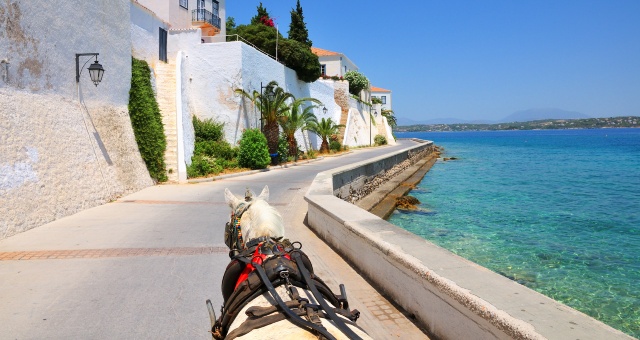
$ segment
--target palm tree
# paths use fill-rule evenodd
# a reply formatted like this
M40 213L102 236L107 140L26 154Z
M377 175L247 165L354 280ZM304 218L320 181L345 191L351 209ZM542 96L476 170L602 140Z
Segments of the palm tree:
M393 128L397 126L397 121L394 114L394 111L392 110L383 109L381 112L381 115L386 118L388 123L391 128Z
M340 128L345 126L340 124L335 124L331 118L322 118L320 122L316 121L309 129L321 137L322 141L320 151L321 153L329 151L329 147L328 138L332 135L337 134Z
M308 101L321 105L320 101L314 98L301 98L293 101L289 110L283 113L279 118L280 127L281 127L286 137L289 147L289 155L293 155L297 160L297 142L295 136L295 132L298 130L304 131L309 130L312 125L317 122L317 117L313 114L313 110L318 106L312 105L308 106L302 109L302 104Z
M295 99L291 93L286 92L280 87L276 81L272 81L268 83L264 92L259 94L254 90L252 95L241 89L236 89L235 92L251 100L260 110L262 119L264 123L262 131L264 133L268 143L269 153L273 154L277 152L279 131L278 118L289 109L287 102L290 99Z

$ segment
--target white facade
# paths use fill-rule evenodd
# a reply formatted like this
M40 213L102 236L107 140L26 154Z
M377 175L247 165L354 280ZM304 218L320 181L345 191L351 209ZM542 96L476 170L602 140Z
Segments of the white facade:
M160 60L159 51L159 46L160 42L159 35L160 29L169 30L169 23L165 21L154 12L144 6L142 6L136 2L132 2L130 14L131 22L130 28L131 42L131 53L134 58L147 61L151 68L155 68L155 64Z
M0 2L0 40L0 59L5 61L0 68L0 179L0 239L7 237L141 189L153 183L139 154L128 114L129 92L131 77L130 0L91 3L78 0L49 2L35 1ZM97 87L93 85L85 67L77 84L75 53L99 53L98 60L105 70L103 80ZM79 66L89 66L94 57L81 57Z
M334 52L314 47L312 47L312 51L318 56L321 66L322 74L326 76L330 77L334 76L343 77L346 72L351 71L359 71L358 67L345 55L338 52Z
M377 87L373 86L371 88L371 96L374 97L380 98L382 100L381 109L384 110L393 110L392 105L392 91Z
M274 80L287 92L292 93L296 98L312 97L320 100L327 109L326 116L320 107L315 113L318 119L329 118L336 122L341 122L343 109L348 112L350 124L343 144L351 146L369 145L369 134L375 135L378 128L375 124L369 124L369 108L349 97L347 81L320 80L312 83L306 83L298 80L295 72L242 42L235 42L204 44L198 43L199 36L197 31L176 32L170 34L169 44L172 48L168 53L175 55L181 50L181 72L178 76L182 85L182 96L180 106L185 127L184 138L185 161L189 164L193 151L193 134L190 119L194 115L202 119L211 118L225 124L225 138L233 145L237 145L244 129L260 127L260 113L248 100L234 93L234 89L243 89L250 93L254 90L259 92L261 87ZM295 137L302 149L306 150L310 146L317 150L322 142L315 134L308 132L298 132Z
M214 22L218 17L220 21L220 27L210 30L203 28L204 33L202 39L206 42L221 42L226 41L226 0L133 0L152 11L163 21L168 23L169 29L176 30L181 30L194 28L194 20L197 21L205 16L207 18L213 18Z

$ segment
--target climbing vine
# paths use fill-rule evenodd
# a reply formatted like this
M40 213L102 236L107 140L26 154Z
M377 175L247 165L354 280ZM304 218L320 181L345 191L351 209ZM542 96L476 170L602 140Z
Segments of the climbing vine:
M129 103L128 107L137 145L151 177L158 182L167 182L166 167L164 160L164 154L166 146L166 139L160 111L151 85L151 76L150 69L146 61L132 58L132 73Z

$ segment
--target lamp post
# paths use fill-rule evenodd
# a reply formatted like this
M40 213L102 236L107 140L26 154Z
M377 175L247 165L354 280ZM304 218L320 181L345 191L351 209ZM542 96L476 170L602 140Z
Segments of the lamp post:
M370 117L370 145L372 145L372 123L373 117ZM377 111L374 110L373 113L376 118L377 116Z
M263 89L267 89L267 93L266 94L268 107L265 109L270 110L272 102L274 98L273 88L269 85L265 86L264 87L262 82L260 83L261 87L260 96L261 100L260 121L261 131L263 131L264 126L262 109L266 106L262 105L264 97L263 96Z
M79 83L80 79L80 75L85 66L90 59L85 62L81 69L79 66L79 58L82 56L95 56L95 62L88 67L90 77L92 81L96 87L101 81L104 73L104 69L101 64L98 63L97 57L99 53L79 53L75 54L76 68L76 82Z

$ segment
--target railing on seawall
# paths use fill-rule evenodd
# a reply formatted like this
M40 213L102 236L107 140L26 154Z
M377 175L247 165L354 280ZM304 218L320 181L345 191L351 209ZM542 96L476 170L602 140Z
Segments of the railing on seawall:
M382 293L394 301L408 313L416 316L416 322L437 339L632 339L631 337L577 311L476 264L469 261L390 223L335 196L339 192L347 187L358 187L365 178L398 161L411 151L426 147L425 143L417 143L413 147L382 157L320 173L316 177L305 196L308 206L308 224L316 233L362 273Z

